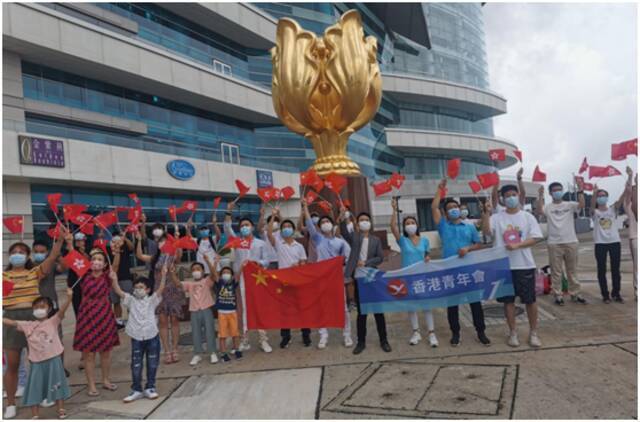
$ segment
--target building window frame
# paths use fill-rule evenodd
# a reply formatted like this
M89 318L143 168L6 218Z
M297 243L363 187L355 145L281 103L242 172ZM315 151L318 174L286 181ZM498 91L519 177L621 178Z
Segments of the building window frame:
M226 163L235 164L240 164L240 160L239 145L234 143L224 142L220 142L222 162Z
M233 76L232 69L232 67L228 64L216 59L213 59L212 64L214 71L214 72L225 75L231 77Z

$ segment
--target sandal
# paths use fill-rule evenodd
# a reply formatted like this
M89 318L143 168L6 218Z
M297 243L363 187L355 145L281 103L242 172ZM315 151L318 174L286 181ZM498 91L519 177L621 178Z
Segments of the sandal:
M89 391L88 390L87 395L91 397L96 397L100 395L101 394L97 391Z
M175 351L171 353L172 363L174 363L179 362L178 353L179 352Z
M164 353L165 357L164 362L165 364L169 364L173 363L172 359L172 355L171 352L166 352Z
M63 407L62 409L58 409L58 419L66 419L68 415L67 414L65 409Z
M103 383L103 384L102 388L109 391L116 391L118 387L116 384L110 383Z

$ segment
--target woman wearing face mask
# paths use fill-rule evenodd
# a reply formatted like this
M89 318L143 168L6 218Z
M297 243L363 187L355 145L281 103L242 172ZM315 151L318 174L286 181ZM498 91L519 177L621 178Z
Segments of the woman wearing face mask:
M3 305L4 317L14 320L33 320L32 307L32 302L39 297L39 284L43 278L53 270L62 247L63 236L67 234L67 229L62 225L60 235L56 240L48 257L39 265L35 265L29 257L31 252L29 247L22 242L13 243L9 249L9 264L3 272L3 280L13 284L13 290L3 297ZM27 340L24 334L10 326L3 329L3 350L6 356L6 371L3 377L3 381L7 396L7 405L4 416L7 419L15 417L17 410L15 402L15 395L17 387L20 358L22 349L27 347Z
M428 239L420 236L416 218L409 216L404 218L402 223L403 229L403 234L400 233L397 222L397 203L396 199L392 199L391 205L393 210L390 224L392 233L398 243L401 251L402 267L406 267L422 260L429 262L429 251L430 247ZM433 314L431 310L424 311L428 332L428 340L431 347L437 347L439 343L434 331L434 323ZM417 345L422 338L419 329L418 317L417 312L409 312L410 321L413 329L413 333L409 341L410 345Z
M345 240L349 243L351 250L346 265L345 273L349 276L349 284L353 286L358 313L357 320L357 342L356 346L353 350L353 354L359 354L365 349L366 343L366 332L367 314L360 313L360 306L357 282L354 279L357 267L370 267L375 268L382 263L384 258L382 246L382 243L378 237L372 234L371 216L367 213L363 212L357 216L358 227L358 231L350 233L343 221L341 231ZM374 317L382 351L391 352L391 348L387 340L386 324L384 314L380 313L375 313Z
M113 391L117 390L117 385L110 382L111 350L120 344L117 331L116 321L109 298L112 282L117 282L117 274L109 267L107 257L101 249L94 249L89 253L91 258L90 269L79 282L82 290L82 299L79 309L73 345L74 350L82 352L88 386L88 396L99 396L96 386L95 371L95 364L96 352L100 354L103 389ZM116 268L120 257L117 253L113 264Z
M315 246L317 254L317 262L319 262L334 258L338 256L343 256L347 260L351 251L349 244L343 239L335 236L335 229L332 218L328 216L322 216L319 220L320 232L316 227L311 218L306 200L302 199L301 201L305 218L307 231L309 232L311 241ZM353 343L351 336L351 331L350 316L345 302L345 325L343 331L343 339L345 347L351 347ZM320 338L318 344L318 349L323 349L327 346L329 334L326 328L319 329Z
M269 225L274 235L279 240L281 237L280 227L281 221L280 217L277 213L273 213L266 218L266 224L264 216L266 209L264 203L260 209L260 215L257 228L263 240L265 240L267 254L267 258L269 261L269 269L278 269L278 255L276 250L268 239ZM276 209L272 209L273 212Z
M607 205L609 199L608 192L595 185L594 190L595 194L592 196L591 203L593 226L593 235L595 246L595 255L597 266L597 275L603 301L608 304L612 298L615 302L625 303L620 293L621 285L620 263L621 257L621 245L619 233L619 229L616 222L617 212L622 202L624 194L610 207ZM607 254L609 255L611 268L612 286L611 295L609 292L606 274L607 262Z
M165 287L162 293L162 301L156 310L159 318L159 331L161 343L164 354L164 364L171 364L179 361L178 350L178 343L180 334L179 320L182 316L182 308L186 301L186 297L184 292L180 286L173 283L168 283ZM181 255L182 250L178 249L173 255L162 252L162 248L167 240L166 234L162 234L157 240L158 249L154 255L149 255L143 254L139 234L136 252L136 257L143 262L150 264L151 268L149 281L154 291L157 290L162 279L162 271L163 267L172 267ZM171 332L171 339L168 337Z
M200 226L198 230L197 240L198 248L196 254L196 261L202 265L205 269L205 274L210 274L205 258L205 256L212 262L216 259L218 246L219 245L221 240L224 241L221 237L221 232L217 224L216 212L214 211L212 215L211 226L204 225ZM211 228L213 228L213 233L211 229Z

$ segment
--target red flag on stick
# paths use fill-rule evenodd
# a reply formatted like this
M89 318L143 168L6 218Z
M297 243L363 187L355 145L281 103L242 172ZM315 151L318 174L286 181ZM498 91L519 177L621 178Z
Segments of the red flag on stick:
M300 173L300 184L304 186L310 186L319 193L324 186L324 182L313 168L312 168L304 172Z
M264 188L258 188L257 191L258 196L259 196L264 203L267 203L275 199L276 199L276 193L274 188L272 187L268 187Z
M99 225L100 226L105 229L112 225L117 223L117 218L116 211L112 211L104 213L103 213L93 218L94 223Z
M318 195L315 191L311 190L309 191L308 191L305 197L305 202L306 200L307 205L311 205L318 197Z
M197 201L191 200L184 200L182 206L178 209L178 213L187 212L195 212L197 208Z
M324 181L324 185L338 195L339 195L342 190L347 183L347 178L336 173L332 173L325 177Z
M582 186L583 186L583 190L586 191L592 192L594 189L594 185L591 183L584 182Z
M190 236L183 236L174 242L174 247L176 248L194 250L198 249L198 245L196 241Z
M447 162L447 174L450 179L455 179L458 177L461 164L461 159L459 158L455 158L457 159L452 159Z
M101 238L99 239L95 239L93 243L92 248L98 248L102 250L105 254L106 255L108 255L107 248L107 242L105 239Z
M61 222L59 221L55 224L57 225L53 228L49 228L47 231L48 236L55 240L56 239L60 236L60 232Z
M176 240L172 235L168 234L166 236L166 240L163 245L160 249L162 253L169 255L173 255L177 252L177 247L175 246Z
M250 187L244 184L241 180L237 179L235 182L236 185L238 189L239 193L238 199L242 198L244 196L249 192L250 188Z
M397 189L400 189L403 184L406 177L405 176L398 173L394 172L388 181L389 185Z
M380 196L392 191L392 187L388 180L386 180L379 182L372 185L376 197Z
M72 250L62 259L64 263L69 269L73 270L78 277L79 278L83 277L90 268L90 261L82 254L76 250Z
M88 235L93 235L95 227L94 223L87 223L80 226L80 231L85 234Z
M83 204L67 204L63 205L63 211L64 219L67 220L71 220L76 217L87 209L87 206Z
M546 182L547 177L545 173L540 170L538 165L536 165L532 178L533 183L534 182Z
M482 187L480 183L476 181L469 181L468 183L473 193L475 194L482 190Z
M614 167L610 165L605 167L599 166L595 166L591 165L593 166L589 166L589 179L596 177L610 177L614 176L621 175L621 172Z
M345 318L342 268L344 260L341 256L318 263L313 263L280 270L267 270L250 261L244 268L243 273L246 287L247 325L249 329L273 329L281 327L301 328L336 327L343 327Z
M58 207L61 200L62 194L60 193L54 193L52 194L48 194L47 197L47 201L51 210L56 214L58 213Z
M586 171L589 167L588 162L587 164L587 159L585 156L584 158L579 169L578 173L581 174Z
M490 149L488 152L490 160L495 162L498 161L504 161L506 158L506 150L504 149Z
M613 161L618 161L626 159L628 155L637 155L637 138L630 140L615 144L616 143L612 144L612 148L611 157Z
M177 213L178 213L177 209L175 205L171 205L168 209L168 212L171 220L173 221L177 221Z
M522 164L522 151L516 149L516 150L513 151L514 155Z
M495 185L499 185L499 177L497 172L492 172L488 173L485 173L477 175L477 179L483 189L486 189Z
M141 201L136 193L131 193L127 196L132 200L133 200L135 204L140 204Z
M326 201L322 200L324 201L319 202L319 204L318 204L326 213L330 213L332 209L332 207L330 203Z
M6 228L13 234L19 234L23 233L23 216L13 216L11 217L7 217L3 218L3 223Z
M220 197L215 197L213 203L213 208L216 209L219 207L220 203L222 198Z
M136 206L129 209L128 212L127 219L131 222L137 222L142 216L142 208L140 204L137 204Z
M295 190L291 186L287 186L283 188L282 188L281 192L283 200L288 200L295 194Z
M70 221L78 225L83 225L89 222L93 218L90 214L82 213L75 216L71 218L70 217Z

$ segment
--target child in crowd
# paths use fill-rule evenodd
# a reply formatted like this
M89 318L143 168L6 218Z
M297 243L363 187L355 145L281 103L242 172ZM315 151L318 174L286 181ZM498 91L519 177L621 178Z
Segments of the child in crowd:
M222 362L229 362L230 358L226 352L226 339L232 336L233 340L234 352L236 359L242 359L242 353L239 349L240 341L238 326L237 306L238 300L238 290L239 284L234 278L234 271L229 267L223 267L219 279L216 273L212 271L215 281L216 305L218 312L220 350Z
M18 331L22 331L27 339L30 368L22 402L23 406L31 406L32 419L39 419L39 404L45 400L56 403L59 419L65 419L67 415L64 406L64 400L71 396L61 357L64 349L58 334L58 328L70 303L73 293L69 287L67 293L67 300L58 312L53 313L53 303L51 299L46 297L39 297L32 302L34 321L19 321L3 318L3 325L15 327Z
M202 331L204 327L207 348L207 352L210 356L210 363L214 364L218 362L218 358L216 352L215 329L212 309L214 305L214 301L212 296L213 278L220 258L217 254L213 264L210 259L206 254L202 256L208 267L211 275L205 277L205 267L199 262L194 262L191 266L191 270L194 281L188 281L182 282L182 286L185 292L189 293L189 309L191 317L191 323L194 349L193 351L194 355L190 363L191 367L197 365L202 359L199 355L203 353L202 344Z
M156 374L160 358L160 347L159 332L156 317L156 309L162 300L162 294L165 287L168 268L165 264L161 271L161 279L157 290L150 295L149 280L143 277L137 278L133 286L133 294L126 293L120 287L116 280L112 280L113 291L122 299L122 304L128 309L128 318L125 329L126 334L131 337L131 354L132 392L122 400L126 403L130 403L143 397L154 400L159 396L156 390ZM147 364L147 381L143 392L142 388L142 374L145 357Z

